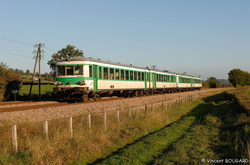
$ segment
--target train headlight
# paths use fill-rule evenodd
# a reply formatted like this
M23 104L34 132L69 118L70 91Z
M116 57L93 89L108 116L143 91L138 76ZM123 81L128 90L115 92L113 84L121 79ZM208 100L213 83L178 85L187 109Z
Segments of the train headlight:
M79 80L78 85L85 85L86 84L85 81L80 81Z
M58 86L62 84L61 82L57 81L53 84L57 86Z

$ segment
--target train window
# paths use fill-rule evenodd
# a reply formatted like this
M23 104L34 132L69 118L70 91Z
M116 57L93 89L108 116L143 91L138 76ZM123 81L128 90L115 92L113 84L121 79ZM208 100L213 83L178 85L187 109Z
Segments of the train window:
M108 79L108 68L104 68L104 79Z
M138 72L134 71L134 80L137 81L137 73Z
M141 72L138 72L138 80L141 81Z
M125 72L124 70L121 70L121 80L124 80L125 78L125 74L124 76Z
M74 71L75 75L83 75L83 66L81 65L82 66L78 65L76 66L75 67L75 73Z
M125 74L126 72L125 78L126 76L126 80L129 80L129 75L130 75L128 70L126 70L126 71Z
M99 67L99 79L101 79L103 78L102 75L103 77L102 72L102 67Z
M92 77L92 66L89 66L89 77Z
M114 69L112 68L110 68L110 79L114 79Z
M66 66L66 75L73 75L73 73L74 67L72 66Z
M130 80L133 80L133 71L130 71Z
M118 81L120 78L119 69L116 69L115 72L115 77Z
M58 66L58 76L64 76L65 74L65 66Z
M142 81L144 81L144 72L142 72Z

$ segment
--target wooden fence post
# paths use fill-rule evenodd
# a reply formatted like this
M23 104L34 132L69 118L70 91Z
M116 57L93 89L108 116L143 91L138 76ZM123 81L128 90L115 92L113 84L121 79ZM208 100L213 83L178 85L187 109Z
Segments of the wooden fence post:
M12 125L12 140L13 150L14 148L15 152L18 152L18 148L17 135L17 126L16 125Z
M120 122L120 112L118 108L117 113L117 121L119 125Z
M89 129L90 133L92 132L91 125L91 114L89 113L87 117Z
M73 138L73 123L72 116L70 116L69 119L69 129L71 138Z
M103 115L104 128L105 132L107 128L106 116L106 112L104 112Z
M48 139L48 121L44 121L43 125L44 127L44 131L47 141Z
M132 108L129 108L129 118L132 119Z

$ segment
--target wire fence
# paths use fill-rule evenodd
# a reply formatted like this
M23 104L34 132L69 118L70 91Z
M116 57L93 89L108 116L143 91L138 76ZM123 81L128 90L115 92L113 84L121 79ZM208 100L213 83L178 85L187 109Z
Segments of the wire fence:
M19 148L19 144L28 143L28 140L21 140L24 139L31 139L31 134L34 138L38 136L43 139L49 143L51 137L52 137L59 133L63 134L70 139L74 139L74 133L81 131L85 134L92 134L96 131L102 131L104 132L113 127L119 127L122 123L126 123L130 122L134 120L142 120L152 115L156 111L162 111L167 110L174 105L177 105L186 102L193 101L197 99L197 95L196 94L185 97L181 97L177 99L154 103L143 106L137 107L131 107L127 109L121 108L114 110L109 110L99 113L92 113L84 114L76 116L69 116L66 118L52 120L34 123L28 123L19 125L15 124L11 125L11 132L5 127L0 128L0 131L5 133L6 136L2 136L2 140L11 141L11 147L13 151L18 152ZM29 129L27 131L27 124Z

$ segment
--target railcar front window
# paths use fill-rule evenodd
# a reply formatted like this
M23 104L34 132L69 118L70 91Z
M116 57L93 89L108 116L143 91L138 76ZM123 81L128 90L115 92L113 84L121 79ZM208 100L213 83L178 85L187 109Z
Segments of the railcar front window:
M77 65L79 66L57 66L58 74L58 76L66 76L70 75L68 76L75 75L83 75L83 66Z
M65 66L58 66L58 76L64 76L65 74Z
M66 66L66 75L75 75L73 73L74 69L73 66Z
M83 66L75 66L75 75L83 75Z

